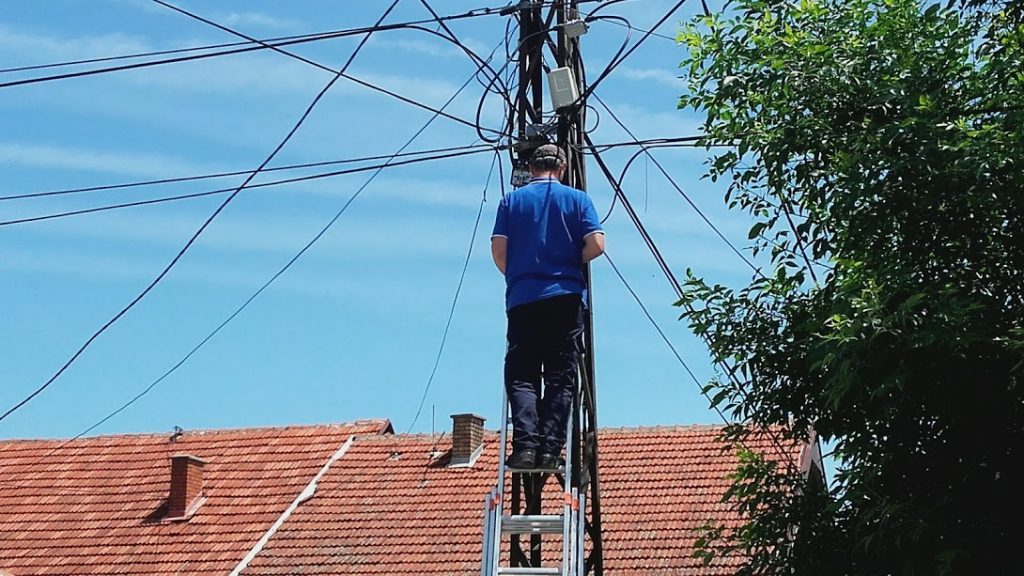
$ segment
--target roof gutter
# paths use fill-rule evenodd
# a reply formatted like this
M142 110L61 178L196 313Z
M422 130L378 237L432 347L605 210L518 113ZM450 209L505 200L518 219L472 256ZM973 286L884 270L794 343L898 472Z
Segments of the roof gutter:
M353 434L329 459L307 485L253 547L232 571L229 576L238 576L262 550L283 524L301 504L312 497L315 493L319 480L325 475L332 465L346 453L356 439Z

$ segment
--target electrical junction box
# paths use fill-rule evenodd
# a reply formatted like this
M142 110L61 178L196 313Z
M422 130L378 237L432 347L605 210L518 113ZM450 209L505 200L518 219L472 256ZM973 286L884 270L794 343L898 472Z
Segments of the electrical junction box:
M527 185L531 178L531 174L528 169L515 168L512 173L511 184L514 188L518 188Z
M513 162L513 167L511 177L511 184L514 188L518 188L524 186L529 183L531 176L529 169L527 160L523 159L518 159Z
M562 109L575 103L579 98L579 92L575 77L571 68L567 67L552 69L548 74L549 88L552 105L555 110Z
M578 19L568 22L564 26L564 32L568 38L577 38L587 33L589 29L588 25L585 21Z

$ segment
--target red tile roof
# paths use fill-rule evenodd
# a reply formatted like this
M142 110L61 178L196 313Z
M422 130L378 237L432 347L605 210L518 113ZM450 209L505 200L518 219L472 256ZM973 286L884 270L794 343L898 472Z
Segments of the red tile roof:
M490 432L485 438L485 449L473 468L447 468L447 458L431 459L431 453L448 451L451 444L428 436L361 437L321 481L316 497L301 506L243 573L244 576L303 575L363 575L408 574L465 575L478 574L481 554L483 497L496 481L498 435ZM723 452L718 427L693 426L603 430L599 437L602 510L604 534L604 565L606 573L621 576L697 574L733 574L737 561L706 566L692 555L699 527L713 521L735 521L737 515L720 501L737 462L733 452ZM770 454L777 453L766 439L746 444L749 448ZM553 480L544 494L556 497L558 492ZM557 544L548 551L558 552Z
M61 441L5 441L0 443L0 566L16 575L121 575L228 574L329 458L353 434L381 434L389 424L383 420L338 425L198 432L188 431L172 442L170 434L109 436L76 440L60 448ZM171 454L188 453L206 460L204 489L207 499L187 522L163 521L169 488Z
M0 566L19 576L30 574L228 574L353 433L358 436L318 481L313 497L302 502L266 543L244 571L242 576L413 574L477 575L481 556L483 498L496 480L498 434L486 433L484 450L473 467L448 467L448 437L382 434L387 422L373 421L342 425L197 433L189 431L173 444L164 436L109 436L76 441L50 456L55 441L0 441ZM723 451L716 426L603 429L600 440L605 573L617 575L731 574L736 566L717 564L706 567L691 555L698 528L710 521L736 522L736 514L720 501L736 462L733 451ZM168 486L170 454L186 452L207 460L204 491L208 499L188 522L159 521ZM764 438L747 446L771 455L777 449ZM558 492L554 482L548 488L553 501ZM801 453L800 447L791 447L794 458Z

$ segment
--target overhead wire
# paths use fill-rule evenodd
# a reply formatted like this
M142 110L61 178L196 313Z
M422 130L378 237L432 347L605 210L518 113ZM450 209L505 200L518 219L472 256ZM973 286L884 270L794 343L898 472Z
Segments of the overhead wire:
M684 294L681 285L675 277L653 239L647 231L642 221L636 212L606 163L598 152L594 152L593 157L616 195L626 210L632 222L641 236L662 272L670 283L678 298L689 313L694 313L691 305L682 298ZM774 433L762 426L765 433L769 436L780 455L791 468L795 466L792 455L788 453ZM735 374L735 369L724 361L718 361L726 373L740 391L739 381ZM585 143L592 149L594 148L589 135L584 134ZM708 336L703 337L709 346L713 343ZM725 423L729 423L728 418Z
M150 0L155 3L168 8L188 17L249 41L257 43L276 52L325 71L336 74L336 70L309 58L262 41L226 26L218 23L163 0ZM417 30L431 34L453 43L476 63L481 64L481 71L488 70L489 66L482 62L477 54L453 37L449 37L436 31L417 24L410 24L402 27L406 29ZM447 27L442 17L433 12L434 19L426 22L430 23L437 22L448 31Z
M82 437L125 410L147 395L157 386L182 366L232 321L281 276L304 254L325 235L364 190L368 187L385 167L379 167L356 191L334 215L290 260L187 353L159 377L122 405L82 432L62 445ZM436 119L440 115L435 115L419 128L393 156L397 157L421 135ZM474 79L475 71L448 100L441 108L449 106ZM487 60L491 59L498 47L497 45ZM496 154L500 150L492 147ZM499 173L501 168L499 163Z
M102 206L20 218L0 222L0 227L55 219L120 209L226 194L234 191L236 187L228 187L213 190L169 196ZM476 148L468 150L401 161L360 167L255 184L251 184L246 188L249 190L321 179L369 171L381 168L388 168L413 164L436 160L467 156L494 150L494 146L490 145L482 149Z
M470 49L458 39L447 25L444 18L437 14L429 4L424 3L436 22L444 29L446 34L418 25L409 25L404 28L419 31L436 36L454 45L465 53L473 62L478 64L481 72L487 72L488 82L484 85L485 91L477 110L477 115L474 123L460 120L463 124L470 125L477 129L478 135L482 140L488 143L496 143L509 134L493 130L487 130L497 135L497 139L491 138L483 134L482 125L480 121L480 113L488 94L500 94L507 103L513 105L509 99L507 85L505 90L491 91L490 86L496 83L502 83L500 73L481 60L480 56ZM164 0L150 0L194 19L253 42L261 42L256 39L169 3ZM265 45L270 49L281 54L326 71L335 72L333 69L311 59L287 50L271 45Z
M595 152L592 156L611 186L614 194L624 207L633 223L667 279L680 299L683 295L682 285L675 276L667 262L633 207L630 201L621 188L608 166L599 153ZM584 140L588 147L594 149L589 135L584 134Z
M188 17L249 41L258 43L276 52L314 67L335 74L339 73L332 68L309 58L273 45L262 42L255 38L228 27L172 4L164 0L150 0L155 3L168 8ZM407 29L421 31L438 37L453 44L464 52L477 65L480 72L488 71L492 82L500 81L499 75L474 52L457 39L444 22L444 18L435 12L427 5L435 21L448 32L448 36L426 27L416 24L411 24L403 27ZM460 119L461 123L474 126L480 134L481 126L478 116L474 124ZM398 96L392 93L391 95L396 96L408 103L418 104L415 101Z
M668 172L646 147L642 147L631 159L630 163L641 153L646 154L673 187L699 216L730 249L749 267L758 275L763 277L760 269L751 262L721 231L675 181ZM639 140L632 131L628 129L625 125L611 109L598 95L594 93L594 97L608 113L613 120L632 138L639 143Z
M690 313L694 312L692 306L682 298L683 294L681 286L675 278L653 240L647 232L641 220L632 207L628 198L621 189L621 181L616 181L610 170L604 162L588 134L584 134L585 143L593 152L593 156L643 239L660 267L686 309ZM783 459L791 469L795 467L792 455L787 453L776 436L771 430L761 426ZM724 360L718 363L735 386L739 394L745 397L734 367ZM604 102L595 94L598 101L615 121L635 141L639 140L618 118ZM610 64L602 75L604 77L638 47L649 35L643 38L621 59ZM652 155L646 152L666 177L687 200L688 198ZM659 26L686 0L681 0L653 26L652 30ZM753 267L736 249L729 241L728 243L754 270L759 275L761 270ZM592 94L597 82L585 89L584 94ZM704 336L706 343L711 346L712 342L709 336Z
M211 223L265 167L269 164L291 139L323 97L337 81L352 62L372 35L372 30L364 36L341 69L318 93L283 139L249 176L226 198L191 236L184 246L151 282L125 306L91 335L53 375L24 398L0 415L2 421L40 394L62 375L91 345L95 340L122 317L147 295L174 267ZM381 24L401 0L394 0L378 20L377 25Z
M66 67L78 66L88 64L127 60L157 56L198 52L223 48L242 46L250 46L255 43L248 41L238 41L234 42L133 53L51 63L19 66L0 69L0 74ZM263 43L275 43L296 40L302 40L288 45L341 38L358 33L366 32L366 28L359 28L278 37L262 39ZM406 24L424 23L421 21L390 25L388 26L398 28Z
M655 30L659 27L681 7L687 0L678 0L638 41L624 52L615 56L608 65L590 85L586 87L583 92L577 100L577 102L585 102L587 99L601 83L605 79L624 61L651 37ZM594 10L592 14L612 4L608 3Z
M593 95L619 126L633 138L636 144L640 144L640 140L623 124L610 108L594 91L599 83L607 76L653 34L655 30L680 8L686 0L680 0L660 18L650 29L646 31L643 37L623 54L614 56L606 68L593 83L586 87L578 101L585 102L589 95ZM691 206L714 231L755 273L763 276L758 268L751 263L721 232L678 185L650 152L647 146L642 146L640 153L645 153L656 165L663 174ZM597 12L623 0L612 0L591 12L587 20L622 18L611 16L596 16ZM687 140L699 141L701 137L688 137ZM621 181L625 174L628 165L619 181L619 188L621 191ZM626 20L625 23L631 31L634 27ZM615 198L625 199L625 195L616 194ZM636 158L635 153L630 163ZM672 283L678 285L674 278Z
M633 26L632 25L623 23L616 19L598 18L595 20L611 22L621 27L626 27L638 32L649 33L653 36L668 40L674 43L679 43L676 38L649 30Z
M443 332L431 372L427 380L414 417L408 427L406 434L410 433L415 426L421 414L439 366L445 347L456 309L459 297L469 266L484 207L487 201L487 195L494 169L500 155L496 149L484 186L481 199L471 235L468 249Z
M275 43L264 43L255 48L250 48L222 53L170 59L77 73L10 82L0 83L0 88L33 83L40 81L56 80L100 73L140 68L155 65L188 61L209 56L252 51L258 49L273 49L316 67L334 73L333 69L301 56L279 49L282 46L289 45L296 42L279 42ZM343 72L340 77L361 86L382 93L406 103L436 114L437 109L426 104L350 74ZM499 136L498 140L487 140L492 143L498 141L503 134L502 132L481 125L478 117L476 122L471 122L444 111L442 116L474 129L479 133L488 132ZM404 23L400 25L381 27L380 30L387 29L409 28L446 38L435 31L419 26L415 23ZM483 12L470 15L477 16L490 14L495 10L491 8L492 12ZM453 17L442 17L450 20L470 16L461 15ZM353 34L363 32L372 28L357 29ZM259 43L263 41L254 39L245 43ZM421 21L432 22L432 20Z
M699 388L702 394L710 401L711 399L708 394L703 385L691 368L685 361L657 322L653 317L637 293L630 285L606 250L603 256L634 300L640 307L644 314L658 333L661 338L670 349L677 360L685 371ZM714 409L724 421L728 422L729 420L723 412L715 405Z
M179 53L233 46L245 46L241 48L216 52L142 62L118 66L93 69L60 74L0 82L2 88L81 77L203 59L250 52L359 35L377 32L402 29L432 23L434 19L421 20L349 29L278 39L261 40L253 39L242 42L191 48L92 59L99 62L143 57L154 55ZM480 8L460 14L441 17L446 21L451 21L490 15L499 13L499 8ZM72 62L60 63L6 69L2 72L47 68L89 63L88 60Z
M724 241L729 245L733 252L738 254L752 269L758 275L763 277L763 273L750 262L717 228L695 204L660 164L650 153L649 149L664 148L670 148L687 145L706 147L719 146L730 146L725 143L710 143L702 142L707 136L702 135L668 139L636 140L632 142L624 142L597 146L601 151L624 146L641 146L640 150L632 154L624 166L617 181L619 186L623 184L626 174L633 163L641 154L645 154L648 161L653 160L664 176L715 232ZM829 265L809 258L804 251L798 252L780 245L773 241L766 239L772 245L786 252L803 258L807 263L813 277L815 273L810 267L812 263L827 269L833 269ZM614 195L606 213L601 220L602 224L609 219L620 198ZM584 154L589 153L587 149L583 149ZM795 227L790 221L791 229ZM620 126L625 128L620 121Z
M4 196L0 196L0 201L5 201L85 193L117 190L131 188L223 178L248 174L252 170L244 170L177 177L84 187L17 194ZM379 155L278 166L265 168L262 172L267 173L357 163L399 157L418 156L468 150L491 150L494 146L486 144L448 147L405 152L397 156L389 155Z

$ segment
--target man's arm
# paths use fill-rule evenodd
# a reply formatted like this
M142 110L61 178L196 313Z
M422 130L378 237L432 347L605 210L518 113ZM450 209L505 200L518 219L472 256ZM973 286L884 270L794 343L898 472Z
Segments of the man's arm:
M507 245L508 239L503 236L492 236L491 241L491 247L492 257L496 266L501 273L505 275L507 255Z
M588 235L584 239L584 245L582 253L582 259L584 264L588 263L603 254L605 250L605 236L603 232L598 231Z

